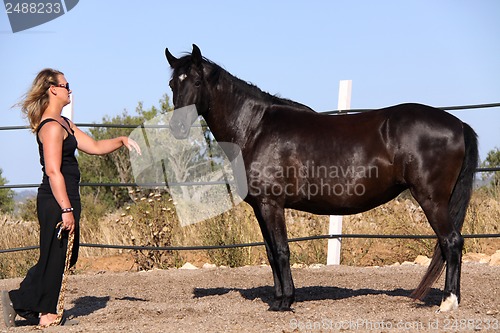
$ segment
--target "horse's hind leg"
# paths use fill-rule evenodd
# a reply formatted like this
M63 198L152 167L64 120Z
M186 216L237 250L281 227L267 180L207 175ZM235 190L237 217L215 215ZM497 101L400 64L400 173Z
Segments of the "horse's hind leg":
M446 269L445 286L443 300L440 306L440 311L445 312L457 309L460 301L460 280L461 274L462 252L464 240L459 231L455 230L446 237L444 237L440 244L447 264Z
M449 212L448 205L448 198L443 196L441 200L438 200L438 196L436 192L434 195L424 196L427 198L422 200L422 196L414 195L424 211L430 224L437 235L440 252L436 252L432 261L446 261L446 267L445 284L443 298L440 308L441 312L450 311L456 309L460 300L460 280L461 270L462 252L464 241L462 236L455 226ZM441 270L437 270L431 280L435 281L440 274ZM437 257L441 254L442 258Z
M268 310L275 311L291 311L291 305L294 301L295 289L293 282L289 260L290 254L287 238L286 227L284 216L284 209L268 204L263 204L253 208L257 218L263 235L269 262L273 272L275 292L275 299Z

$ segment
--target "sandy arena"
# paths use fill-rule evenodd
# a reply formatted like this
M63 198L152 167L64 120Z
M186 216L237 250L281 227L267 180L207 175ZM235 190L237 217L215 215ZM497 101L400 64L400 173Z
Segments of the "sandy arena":
M293 312L278 313L267 311L273 292L270 266L233 268L173 269L142 272L91 272L70 276L66 304L66 314L79 320L79 325L47 328L47 332L267 332L331 332L335 331L382 332L500 331L500 267L471 262L464 264L462 278L462 300L459 310L449 313L436 313L440 301L443 277L434 287L425 302L414 302L408 297L427 268L419 265L407 265L384 267L317 266L293 269L294 280L297 288L296 301ZM11 332L32 332L33 327L18 318L18 327L7 330ZM17 287L20 279L0 280L0 289L11 289ZM0 331L7 331L2 322Z

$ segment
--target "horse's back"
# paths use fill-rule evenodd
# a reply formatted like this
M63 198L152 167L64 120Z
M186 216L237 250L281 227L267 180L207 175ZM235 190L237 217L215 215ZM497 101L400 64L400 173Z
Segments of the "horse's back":
M268 113L266 127L269 133L281 133L285 137L297 137L307 143L311 141L338 146L340 145L381 144L388 148L409 147L412 140L418 139L443 143L442 140L461 140L463 136L463 124L458 118L440 109L421 104L407 103L367 112L342 115L328 115L280 105L271 107Z

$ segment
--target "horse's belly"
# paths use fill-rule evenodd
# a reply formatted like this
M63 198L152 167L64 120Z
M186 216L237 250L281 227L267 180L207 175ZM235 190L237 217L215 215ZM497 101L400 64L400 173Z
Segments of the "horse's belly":
M385 189L381 187L377 189L358 184L345 185L341 186L339 184L329 187L325 186L321 188L313 187L308 188L308 191L304 191L305 195L293 196L286 198L284 207L299 210L321 215L347 215L360 213L374 208L391 200L407 188L402 185L396 185Z

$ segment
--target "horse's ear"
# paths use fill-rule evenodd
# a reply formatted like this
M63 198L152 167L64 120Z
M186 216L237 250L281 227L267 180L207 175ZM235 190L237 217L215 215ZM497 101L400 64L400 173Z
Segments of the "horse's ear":
M172 68L174 68L176 63L177 63L178 59L169 52L168 48L166 48L165 51L165 55L167 59L167 60Z
M197 66L201 66L202 61L202 57L201 52L197 45L193 44L193 50L191 56L191 60L193 64Z

